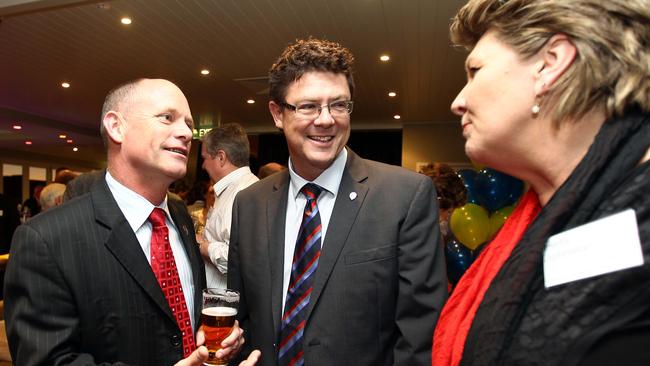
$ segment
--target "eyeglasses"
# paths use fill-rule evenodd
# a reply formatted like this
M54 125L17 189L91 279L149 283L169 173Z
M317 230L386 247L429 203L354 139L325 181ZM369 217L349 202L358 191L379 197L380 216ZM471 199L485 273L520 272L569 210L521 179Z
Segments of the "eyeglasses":
M281 106L294 111L299 116L305 118L316 118L321 115L322 109L327 108L333 117L346 117L353 112L353 101L347 101L343 100L341 101L335 101L325 105L320 106L320 105L313 103L302 103L295 106L285 102L281 102Z

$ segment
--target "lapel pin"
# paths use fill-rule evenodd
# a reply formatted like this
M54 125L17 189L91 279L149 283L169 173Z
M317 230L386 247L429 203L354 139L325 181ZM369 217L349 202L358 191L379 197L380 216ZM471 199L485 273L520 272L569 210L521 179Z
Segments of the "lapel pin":
M189 231L186 225L184 225L182 226L183 230L184 231L186 236L189 236Z
M357 197L357 193L355 192L351 192L349 195L350 200L352 200L352 201L356 199Z

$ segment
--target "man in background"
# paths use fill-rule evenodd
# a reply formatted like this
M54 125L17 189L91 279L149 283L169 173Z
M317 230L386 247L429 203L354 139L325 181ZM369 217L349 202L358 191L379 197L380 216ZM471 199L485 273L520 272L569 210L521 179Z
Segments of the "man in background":
M66 185L61 183L51 183L46 185L41 192L40 197L41 212L47 211L47 210L59 205L63 202L63 196L66 189Z
M232 123L216 127L203 136L201 152L203 159L203 167L215 183L213 186L215 198L215 202L208 215L203 237L198 237L201 252L206 262L206 272L207 286L211 288L226 288L226 280L228 265L228 251L230 240L232 209L233 202L238 192L259 180L251 171L249 167L249 158L250 150L248 138L245 130L238 124Z
M339 44L323 40L310 39L296 42L287 48L270 70L270 111L277 127L284 132L290 155L288 169L272 175L239 193L234 203L227 286L242 292L238 316L248 336L247 343L262 351L261 365L386 365L430 366L434 325L447 295L447 282L438 226L436 196L432 181L427 177L398 167L362 159L346 146L350 133L350 118L354 85L351 53Z
M169 184L185 175L192 135L193 121L188 102L179 88L169 81L160 79L140 79L120 85L107 95L102 111L101 134L107 147L108 167L104 177L89 188L90 192L60 207L38 216L16 230L5 280L5 314L7 334L13 361L20 366L63 364L200 365L208 358L201 331L197 334L202 303L201 291L205 286L205 272L193 233L192 223L183 203L167 198ZM217 351L226 354L236 351L243 341L240 330L236 324L233 332L225 342L226 350Z

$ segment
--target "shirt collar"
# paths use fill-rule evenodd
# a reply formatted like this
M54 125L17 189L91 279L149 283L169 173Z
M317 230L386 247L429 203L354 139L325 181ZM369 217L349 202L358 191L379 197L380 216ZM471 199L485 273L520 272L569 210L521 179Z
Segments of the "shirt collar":
M213 188L216 196L220 196L221 194L228 186L237 181L242 177L248 174L252 174L251 170L250 170L249 166L245 166L237 169L231 172L227 175L214 184Z
M155 207L160 207L166 214L170 218L167 199L167 195L159 206L155 206L142 196L120 183L107 171L105 178L109 188L127 221L135 233L147 221L149 216Z
M343 148L331 165L320 174L312 183L314 183L321 187L335 196L338 191L347 160L347 149ZM290 182L295 199L298 195L302 187L309 182L297 174L294 170L290 156L289 163Z

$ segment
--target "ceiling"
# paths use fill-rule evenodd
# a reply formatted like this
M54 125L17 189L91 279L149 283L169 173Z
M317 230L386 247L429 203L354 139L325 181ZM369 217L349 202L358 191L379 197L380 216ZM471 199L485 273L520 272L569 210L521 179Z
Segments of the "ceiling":
M137 77L162 77L176 82L186 94L197 125L239 122L251 133L275 131L268 109L266 77L267 71L286 45L296 39L311 36L338 41L352 50L356 60L353 129L401 128L403 124L455 121L448 106L464 82L463 53L449 46L448 25L462 2L455 0L150 0L76 1L0 0L0 155L55 156L80 163L104 160L103 148L98 131L101 107L105 93L117 84ZM127 26L119 21L124 16L130 17L133 23ZM391 55L388 62L378 61L381 54ZM390 90L398 93L393 99L386 96ZM200 74L203 68L211 70L207 77ZM72 85L66 89L60 87L64 80ZM18 131L11 128L14 123L24 126ZM255 99L255 104L247 104L246 99ZM402 115L400 120L392 119L395 114ZM32 145L25 145L25 140L32 140ZM67 139L57 138L63 132Z

